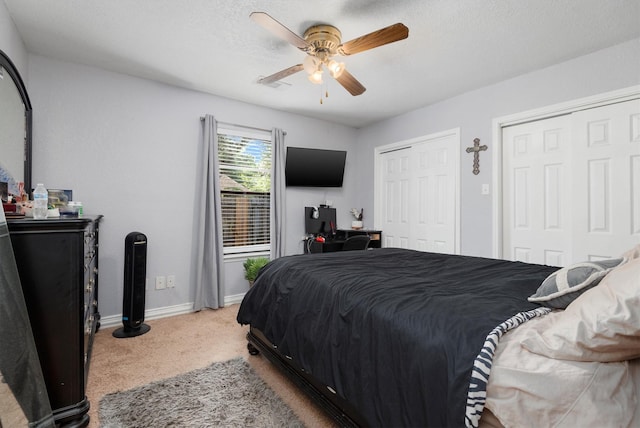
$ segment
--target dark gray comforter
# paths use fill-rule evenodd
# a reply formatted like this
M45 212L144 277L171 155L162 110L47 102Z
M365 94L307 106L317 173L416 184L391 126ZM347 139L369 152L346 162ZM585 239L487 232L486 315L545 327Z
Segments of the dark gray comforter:
M258 328L278 349L354 405L372 426L463 426L467 393L473 362L489 332L499 324L517 313L539 307L526 300L545 278L558 268L475 257L445 255L392 248L372 250L282 257L265 266L242 302L237 317L238 322Z

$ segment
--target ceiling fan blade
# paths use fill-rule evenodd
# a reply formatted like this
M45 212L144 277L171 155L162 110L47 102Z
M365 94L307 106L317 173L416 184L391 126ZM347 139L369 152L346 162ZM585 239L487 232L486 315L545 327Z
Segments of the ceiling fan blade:
M310 49L310 45L306 41L269 15L264 12L254 12L250 14L250 19L251 19L276 36L286 41L296 47L306 52Z
M360 95L366 91L366 88L352 75L345 69L340 76L335 79L349 92L354 96Z
M256 83L263 84L269 84L279 80L281 80L293 74L303 70L303 64L298 64L285 69L280 71L269 76L259 79Z
M354 54L387 44L402 40L408 37L409 29L403 23L397 23L392 25L365 35L349 41L338 47L338 52L342 55L350 55Z

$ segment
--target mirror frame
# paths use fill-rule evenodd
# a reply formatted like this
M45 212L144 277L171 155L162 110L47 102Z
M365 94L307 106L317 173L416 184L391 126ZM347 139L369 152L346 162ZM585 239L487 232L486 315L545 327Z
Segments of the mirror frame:
M12 79L21 97L25 110L25 127L24 150L24 190L27 195L31 195L32 185L31 181L32 169L32 107L23 81L16 67L7 55L0 49L0 65L4 70Z

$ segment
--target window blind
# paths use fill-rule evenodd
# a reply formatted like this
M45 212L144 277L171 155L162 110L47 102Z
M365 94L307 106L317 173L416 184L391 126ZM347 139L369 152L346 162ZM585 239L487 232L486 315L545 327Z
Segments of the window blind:
M240 135L236 130L232 133L219 129L218 138L218 158L220 173L223 237L223 242L226 253L260 251L268 250L270 241L270 200L271 178L271 142L270 137L258 138L254 136Z

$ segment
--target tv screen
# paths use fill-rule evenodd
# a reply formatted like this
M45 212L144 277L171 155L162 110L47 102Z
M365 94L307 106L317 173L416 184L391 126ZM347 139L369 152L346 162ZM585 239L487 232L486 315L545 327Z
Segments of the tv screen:
M346 157L346 151L292 147L288 147L286 156L285 175L286 186L315 187L342 187Z

